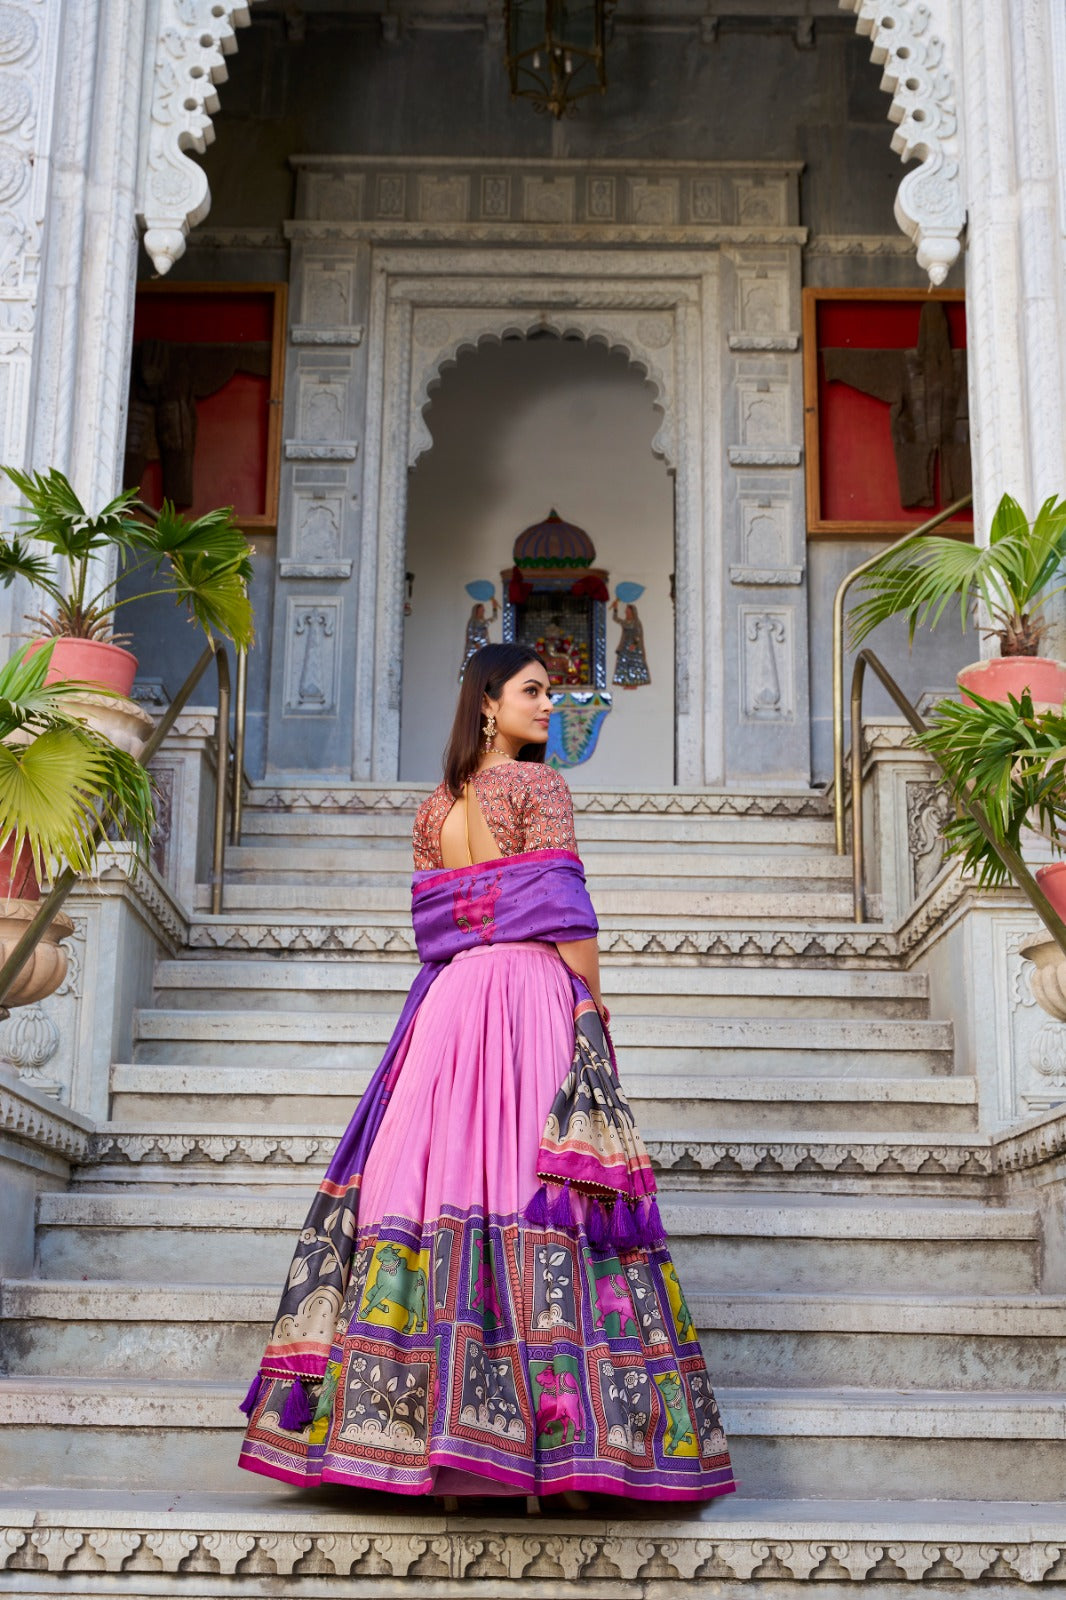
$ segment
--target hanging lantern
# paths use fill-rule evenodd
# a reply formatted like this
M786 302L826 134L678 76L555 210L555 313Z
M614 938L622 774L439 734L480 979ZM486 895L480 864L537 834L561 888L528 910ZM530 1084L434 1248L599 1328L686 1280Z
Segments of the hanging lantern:
M577 100L594 93L604 93L607 87L605 56L605 11L608 0L506 0L507 62L512 98L529 98L537 112L550 111L555 118L575 114Z

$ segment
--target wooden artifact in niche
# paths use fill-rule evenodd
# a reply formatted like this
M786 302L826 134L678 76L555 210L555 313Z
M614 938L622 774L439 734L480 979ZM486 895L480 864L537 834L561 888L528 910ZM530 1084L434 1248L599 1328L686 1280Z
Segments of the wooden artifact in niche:
M137 294L124 479L128 486L140 485L145 502L158 506L164 495L195 516L216 505L233 505L242 528L272 531L276 528L280 453L286 286L280 283L218 284L140 284Z
M915 527L925 516L969 492L971 479L967 404L965 308L961 291L944 291L808 289L804 291L804 387L808 533L817 534L897 534ZM968 533L973 525L968 514L951 520L947 527Z

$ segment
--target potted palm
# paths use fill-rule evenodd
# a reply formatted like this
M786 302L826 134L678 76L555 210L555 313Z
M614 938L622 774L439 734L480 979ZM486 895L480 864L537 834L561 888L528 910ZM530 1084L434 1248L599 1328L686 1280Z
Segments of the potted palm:
M67 864L81 871L92 871L100 844L107 833L146 849L155 821L150 779L144 768L129 754L70 713L85 685L67 681L50 682L55 644L50 640L39 651L28 645L0 668L0 966L6 961L36 911L41 881ZM68 917L58 915L3 1001L6 1006L31 1003L54 991L63 981L68 958L58 942L73 930Z
M1061 707L1066 700L1066 663L1039 654L1048 625L1041 608L1066 587L1055 579L1066 557L1066 500L1047 498L1032 523L1014 498L1004 494L993 517L987 548L940 536L926 536L892 550L866 573L859 590L866 595L849 615L850 640L857 648L878 624L897 614L907 618L911 643L918 626L935 627L952 601L957 601L964 632L970 612L982 607L992 625L980 630L999 639L1000 655L963 668L956 677L965 698L975 694L988 701L1018 700L1027 689L1035 706Z
M1027 690L1000 703L975 694L965 701L943 700L936 708L925 732L913 736L914 742L940 764L948 790L955 802L976 801L984 816L985 829L960 805L958 817L943 830L950 854L960 855L980 886L992 888L1008 882L1012 874L996 849L1004 846L1021 857L1027 834L1040 833L1056 855L1066 852L1066 714L1060 709L1038 709ZM1034 963L1032 986L1036 1000L1049 1014L1066 1021L1066 957L1055 939L1044 936L1024 947L1021 953ZM1066 921L1066 860L1056 860L1036 869L1036 879L1055 912Z
M111 702L83 701L82 714L101 720L108 733L137 755L137 729L125 731L121 721L151 725L142 711L127 700L137 668L137 658L119 642L114 630L115 615L123 605L162 593L186 608L210 638L217 633L243 650L253 642L253 615L248 593L252 551L227 506L190 520L166 500L157 514L140 502L137 489L124 491L95 513L86 511L66 476L54 468L41 475L3 466L2 470L21 494L29 511L13 537L0 537L0 583L7 587L17 578L25 579L49 600L49 609L27 619L55 642L50 668L53 680L79 680L90 690L110 690ZM116 593L120 578L148 568L158 575L159 588L123 598ZM117 553L117 572L109 578L102 558L108 550ZM46 553L28 543L46 546Z

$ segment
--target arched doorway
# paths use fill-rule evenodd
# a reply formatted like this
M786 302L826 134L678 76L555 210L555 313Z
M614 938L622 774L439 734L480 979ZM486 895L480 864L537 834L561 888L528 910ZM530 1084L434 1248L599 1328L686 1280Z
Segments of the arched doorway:
M501 570L511 567L514 538L522 529L546 516L550 508L587 530L596 548L596 565L608 570L611 599L621 590L620 618L628 595L642 625L651 682L630 688L612 681L621 629L607 609L607 680L613 702L590 757L566 770L569 782L609 788L668 787L674 782L674 620L670 589L674 563L674 502L672 474L652 445L663 421L648 381L624 353L597 340L536 334L487 340L463 350L441 378L425 417L433 444L412 469L408 485L406 563L412 577L410 610L404 632L400 776L405 782L436 779L454 703L468 617L488 583L502 602ZM502 637L499 616L489 637Z

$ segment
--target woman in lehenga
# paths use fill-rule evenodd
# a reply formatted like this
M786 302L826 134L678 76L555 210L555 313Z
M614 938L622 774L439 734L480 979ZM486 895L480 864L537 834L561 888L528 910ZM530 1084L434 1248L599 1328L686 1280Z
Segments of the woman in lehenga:
M570 794L562 777L542 763L551 707L547 672L535 652L522 646L490 643L468 662L445 760L445 779L418 811L414 829L413 919L421 966L386 1053L327 1171L299 1239L273 1331L243 1407L249 1418L241 1465L300 1486L328 1482L415 1495L579 1495L585 1491L657 1500L704 1500L734 1489L726 1442L698 1339L662 1230L651 1167L619 1081L600 987L595 920L575 842Z

